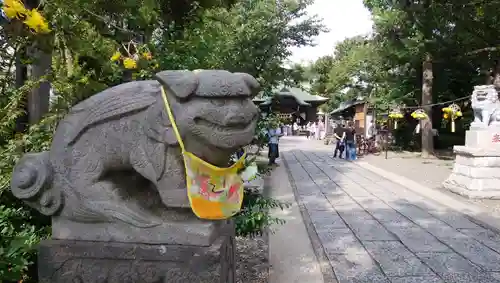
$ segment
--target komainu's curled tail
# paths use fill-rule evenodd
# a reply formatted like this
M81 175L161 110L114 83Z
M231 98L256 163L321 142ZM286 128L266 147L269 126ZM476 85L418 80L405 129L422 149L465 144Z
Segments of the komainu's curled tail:
M58 212L62 205L62 195L60 191L52 187L53 175L53 169L49 159L49 152L46 151L38 153L30 153L26 154L19 160L14 168L11 181L11 190L14 196L22 200L45 215L50 216Z

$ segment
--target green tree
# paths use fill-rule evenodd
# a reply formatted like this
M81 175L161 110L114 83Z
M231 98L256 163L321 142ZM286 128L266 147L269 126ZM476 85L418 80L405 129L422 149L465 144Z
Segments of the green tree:
M500 17L493 12L500 8L500 3L496 1L480 1L472 2L463 0L403 1L365 0L365 6L371 11L374 21L373 35L368 38L356 37L345 40L337 46L328 64L329 74L319 85L318 91L326 90L331 95L330 108L336 107L339 102L358 95L369 97L372 103L385 110L389 109L397 103L416 107L459 98L470 94L474 85L494 82L500 87L500 66L498 40L499 32L496 27ZM422 149L424 156L433 152L431 129L433 124L437 126L441 121L441 110L425 107L431 119L425 121L422 137ZM324 58L314 64L324 65ZM467 111L467 103L462 105Z
M262 0L246 1L186 1L181 4L177 1L152 0L136 1L110 1L57 0L44 2L42 13L52 31L45 35L33 34L19 21L3 21L0 27L0 42L3 48L0 52L0 86L3 95L0 101L3 115L0 116L0 228L3 237L0 241L0 282L14 282L22 279L26 282L36 282L35 255L34 247L42 239L49 236L50 220L16 200L8 193L11 173L15 163L24 152L47 150L58 121L72 105L104 89L130 79L148 79L157 69L187 69L220 68L249 73L259 78L263 85L269 88L285 78L288 74L282 66L285 60L290 54L289 47L306 45L323 29L318 19L303 17L307 3L292 0L276 3ZM41 121L22 131L15 128L16 120L26 112L23 106L26 96L42 82L49 82L56 96L47 114ZM16 86L14 62L18 60L24 65L34 64L38 58L20 51L34 47L52 52L50 71L39 79L28 77L24 84ZM132 68L127 67L128 58L134 61ZM261 223L271 223L270 218ZM152 54L141 54L147 50Z

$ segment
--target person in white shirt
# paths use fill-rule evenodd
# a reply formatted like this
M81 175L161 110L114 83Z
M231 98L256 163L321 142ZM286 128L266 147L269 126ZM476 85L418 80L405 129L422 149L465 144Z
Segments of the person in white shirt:
M317 128L315 123L311 122L310 127L310 135L313 140L315 137L316 132L316 128Z
M309 122L306 126L306 138L309 139L311 135L312 129L312 122Z
M317 121L313 124L315 125L314 128L314 136L316 140L319 140L320 138L320 130L318 121Z
M326 134L325 127L324 123L321 120L318 125L319 127L319 138L320 140L324 139Z
M298 122L294 122L292 128L292 135L294 135L294 136L298 134L299 127L297 123Z
M281 130L278 126L276 129L269 129L268 132L269 140L268 149L269 147L268 155L269 161L269 165L277 165L275 161L279 156L279 149L278 145L279 143L279 139L282 135Z

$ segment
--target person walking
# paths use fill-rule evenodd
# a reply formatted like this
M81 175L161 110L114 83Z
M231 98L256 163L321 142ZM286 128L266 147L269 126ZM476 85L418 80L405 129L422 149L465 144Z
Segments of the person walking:
M269 165L277 165L276 160L279 156L279 148L278 143L279 145L279 139L282 135L281 131L279 127L276 127L276 128L268 130L269 141L268 145L269 151L268 150Z
M311 126L310 123L307 123L305 126L306 138L309 139L310 137Z
M346 152L346 160L356 160L356 139L355 135L356 133L354 128L352 124L352 122L350 122L347 129L346 130L345 134Z
M345 148L345 142L346 130L342 124L342 126L338 125L334 130L334 137L336 138L336 142L334 151L333 156L335 158L337 157L337 153L339 153L339 158L341 158Z
M294 136L298 135L299 125L298 126L297 122L294 122L292 126L292 135Z
M319 127L319 139L322 140L325 138L326 133L325 129L325 125L321 119L318 125Z
M316 140L320 140L320 127L318 121L316 121L314 125L315 125L314 130L315 130L314 135L314 136Z
M314 122L309 122L311 123L310 126L310 136L313 140L315 138L316 126Z

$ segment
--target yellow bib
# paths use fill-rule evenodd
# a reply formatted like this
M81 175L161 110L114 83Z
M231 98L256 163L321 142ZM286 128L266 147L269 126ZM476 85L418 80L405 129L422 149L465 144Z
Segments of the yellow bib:
M244 167L246 153L234 164L230 167L226 168L220 168L209 163L196 156L192 153L186 151L183 142L176 125L175 120L166 96L165 89L161 86L162 95L165 105L166 110L182 152L185 167L187 188L187 192L191 208L195 215L201 219L214 220L228 219L240 211L243 199L243 195L244 191L242 178L238 175L238 171Z

